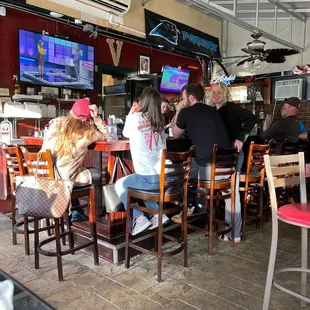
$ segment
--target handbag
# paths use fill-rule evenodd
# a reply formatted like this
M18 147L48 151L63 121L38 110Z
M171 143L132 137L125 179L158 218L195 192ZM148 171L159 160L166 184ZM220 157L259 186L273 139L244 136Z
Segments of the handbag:
M126 210L124 207L124 205L117 194L115 189L115 185L114 183L112 184L108 184L102 187L103 198L103 202L107 213L116 212L126 212Z
M19 211L20 214L35 217L50 218L48 217L58 218L62 217L71 203L71 194L74 182L60 179L37 178L37 174L34 176L16 176L16 207ZM39 154L38 156L38 163L39 165ZM38 165L36 170L38 172Z

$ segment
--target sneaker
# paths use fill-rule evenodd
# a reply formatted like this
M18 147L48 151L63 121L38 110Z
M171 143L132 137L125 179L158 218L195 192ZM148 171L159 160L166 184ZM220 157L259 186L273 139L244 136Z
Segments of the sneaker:
M182 211L178 214L173 216L171 219L173 222L180 224L182 223ZM191 216L194 212L195 208L195 206L192 207L187 209L187 217Z
M307 73L307 69L301 67L297 65L293 70L293 75L298 75Z
M153 226L149 227L150 230L154 229L158 227L158 214L155 214L150 221L152 225ZM169 222L170 221L169 217L165 214L163 214L162 217L162 225L163 225Z
M308 64L302 69L306 71L306 73L310 73L310 64Z
M222 234L217 238L221 241L227 242L231 242L232 240L232 238L227 236L226 234ZM237 244L241 243L241 237L238 237L234 238L234 243Z
M132 235L136 235L142 232L148 228L148 227L152 225L150 221L143 215L140 215L140 216L136 218L133 224L132 231Z

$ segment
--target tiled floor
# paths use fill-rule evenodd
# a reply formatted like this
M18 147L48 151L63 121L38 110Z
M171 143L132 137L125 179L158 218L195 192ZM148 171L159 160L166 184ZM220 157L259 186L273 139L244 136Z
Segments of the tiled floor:
M93 266L93 257L83 252L64 257L64 282L58 282L55 258L40 256L41 269L34 270L34 256L25 257L22 240L22 236L18 236L18 246L11 245L10 220L0 213L0 268L7 272L39 295L57 309L75 310L82 309L135 309L140 310L166 309L172 310L195 309L225 309L229 310L242 309L261 309L270 247L270 223L265 225L264 233L260 234L254 231L249 232L247 240L239 246L215 241L213 257L208 257L207 252L207 239L202 235L195 233L189 235L189 268L182 267L182 254L164 260L163 275L164 282L158 283L156 279L156 260L149 256L141 255L133 259L131 268L126 270L123 265L117 266L101 261L99 266ZM300 259L300 233L298 229L293 229L287 225L281 225L277 266L293 265L298 266ZM273 288L271 303L270 309L299 309L299 301ZM293 273L288 276L281 276L282 282L299 290L299 275Z

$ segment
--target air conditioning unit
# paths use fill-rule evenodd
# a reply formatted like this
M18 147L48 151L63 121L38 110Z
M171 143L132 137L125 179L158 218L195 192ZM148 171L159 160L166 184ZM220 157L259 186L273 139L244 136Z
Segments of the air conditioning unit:
M290 79L292 80L287 80L277 81L275 87L275 99L278 100L282 100L286 98L293 97L297 97L302 100L303 84L303 79Z
M75 0L77 1L87 5L94 8L102 10L107 12L116 14L117 15L122 15L126 13L127 13L130 8L131 2L131 0Z

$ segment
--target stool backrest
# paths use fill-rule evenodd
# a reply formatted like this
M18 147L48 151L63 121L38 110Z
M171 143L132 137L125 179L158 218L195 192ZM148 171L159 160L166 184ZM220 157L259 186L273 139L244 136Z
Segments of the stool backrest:
M235 172L239 154L236 148L220 148L215 144L213 147L212 157L211 164L211 184L215 181L217 177L219 177L223 179L232 177L232 176Z
M15 176L20 176L25 175L26 172L22 161L19 157L18 159L17 152L18 146L10 146L10 147L4 144L3 146L3 150L5 154L6 165L8 170L10 183L11 193L15 193L14 192L16 188L14 180Z
M304 153L300 151L298 154L284 155L274 156L264 155L264 159L267 178L270 195L271 204L273 215L276 215L277 209L278 207L277 202L277 198L275 189L281 187L285 187L295 185L299 185L300 193L300 203L307 203L306 185L305 172L305 166Z
M251 142L248 153L247 163L246 170L246 177L245 182L247 183L249 179L250 173L253 171L258 171L260 172L259 177L262 177L262 180L264 180L265 167L264 162L264 155L269 154L271 145L269 144L254 144L254 142Z
M166 148L161 151L161 161L160 184L160 196L163 197L166 188L174 186L183 186L184 193L187 193L188 182L193 151L193 147L189 151L183 152L167 152Z
M286 139L282 141L281 155L285 155L296 154L298 153L299 141L295 142L291 142Z
M50 150L47 150L43 152L29 152L25 147L21 147L22 154L27 167L28 173L29 175L33 176L42 177L46 177L51 179L55 178L52 158Z

